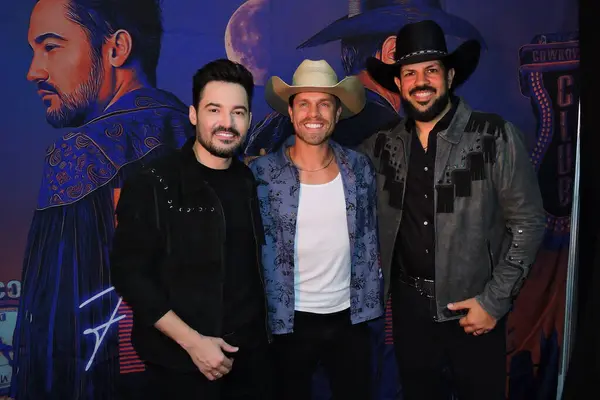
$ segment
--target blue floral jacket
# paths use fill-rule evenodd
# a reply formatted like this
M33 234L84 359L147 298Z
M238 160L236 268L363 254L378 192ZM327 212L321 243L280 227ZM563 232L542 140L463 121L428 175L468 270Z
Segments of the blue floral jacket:
M250 165L258 184L257 190L265 232L265 243L262 254L269 313L269 320L273 334L285 334L293 331L294 315L294 283L295 237L300 187L298 172L286 155L286 149L294 143L295 136L291 136L278 151L256 159ZM377 209L375 171L368 157L330 141L341 173L345 195L351 253L351 318L353 324L375 319L383 314L382 275L381 271L377 222Z

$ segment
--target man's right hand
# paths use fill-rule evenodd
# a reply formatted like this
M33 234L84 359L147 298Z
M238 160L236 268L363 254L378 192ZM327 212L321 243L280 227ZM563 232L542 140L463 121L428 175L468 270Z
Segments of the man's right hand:
M218 379L230 372L233 364L233 359L226 356L223 352L234 353L238 351L238 348L230 345L220 338L199 335L185 348L195 364L204 375L211 381Z

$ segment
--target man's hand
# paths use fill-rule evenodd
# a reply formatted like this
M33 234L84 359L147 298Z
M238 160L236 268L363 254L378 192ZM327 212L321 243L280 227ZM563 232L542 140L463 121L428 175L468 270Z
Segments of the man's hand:
M454 311L461 310L468 310L467 315L459 320L460 325L463 327L466 333L471 333L475 336L487 333L496 327L497 320L486 312L475 298L471 298L463 301L448 304L447 308Z
M223 351L231 353L237 352L238 348L230 345L220 338L204 336L198 334L184 349L188 352L194 363L207 378L212 381L220 378L231 371L233 363L233 359L224 355Z
M266 155L266 151L263 147L259 152L259 156L245 156L244 159L244 163L248 166L250 162L259 157Z
M238 352L238 348L228 344L223 339L201 335L183 321L171 309L154 324L156 328L174 340L184 349L188 352L194 363L205 376L211 381L220 378L232 369L233 359L227 357L223 354L223 350L230 353Z

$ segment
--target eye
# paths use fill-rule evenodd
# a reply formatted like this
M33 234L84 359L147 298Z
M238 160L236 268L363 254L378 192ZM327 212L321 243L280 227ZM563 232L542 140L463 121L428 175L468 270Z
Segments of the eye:
M245 112L241 111L236 111L233 113L239 116L244 116L245 114Z
M58 47L58 46L53 44L47 43L49 44L45 44L44 48L46 52L50 52L54 49Z
M217 113L218 111L219 110L215 108L211 108L207 110L210 112L208 113Z

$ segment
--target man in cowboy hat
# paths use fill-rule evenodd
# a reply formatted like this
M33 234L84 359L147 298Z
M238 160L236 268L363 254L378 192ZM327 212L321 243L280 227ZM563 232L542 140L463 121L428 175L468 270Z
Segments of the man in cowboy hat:
M533 262L544 233L545 218L536 177L520 133L514 125L497 115L473 111L463 99L454 95L454 90L467 80L478 64L481 45L475 41L466 41L452 53L448 53L443 30L436 22L427 20L404 26L397 34L395 64L385 64L373 58L366 63L369 74L384 87L399 93L407 118L393 128L380 131L363 143L362 148L371 158L377 170L380 245L385 283L385 300L392 291L394 343L405 399L444 399L443 367L449 367L454 388L461 399L505 399L505 320L513 299L519 292Z
M366 322L381 316L383 312L381 275L377 233L375 172L367 156L343 147L329 139L337 122L362 112L365 102L364 87L356 77L348 77L338 82L336 74L327 62L306 60L295 71L292 86L273 76L266 85L266 100L274 110L290 116L295 132L279 150L254 160L250 166L256 177L266 240L263 255L270 327L274 335L273 348L280 387L275 396L279 399L311 399L311 383L313 373L321 361L328 374L334 398L368 400L370 396L370 337Z

